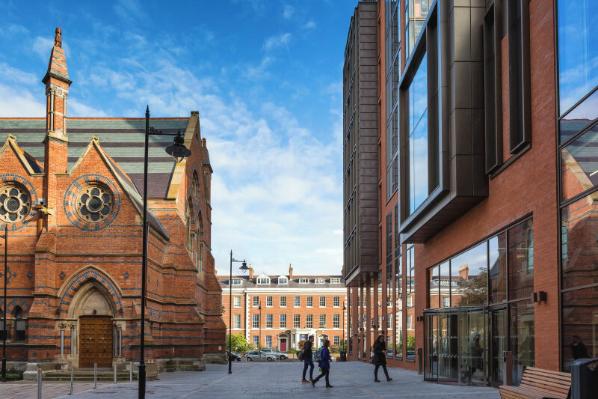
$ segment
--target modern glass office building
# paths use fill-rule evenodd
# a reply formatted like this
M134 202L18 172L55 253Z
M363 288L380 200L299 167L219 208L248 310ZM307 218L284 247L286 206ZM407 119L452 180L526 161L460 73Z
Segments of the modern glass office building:
M454 1L388 0L358 2L348 38L345 72L345 128L345 220L369 221L369 225L345 224L345 277L348 285L350 358L368 360L373 339L380 334L387 336L390 364L419 370L428 381L491 385L518 382L525 366L568 370L572 359L598 354L598 3L590 0L506 0ZM354 123L367 112L377 111L368 126L377 130L375 141L368 135L366 148L354 145L361 142ZM348 88L366 84L373 99L369 107L358 107L360 94ZM370 62L368 72L351 60L366 53ZM349 256L353 247L367 248L368 257ZM367 210L356 211L355 201L369 200ZM369 42L353 34L367 27ZM375 158L359 148L377 149ZM360 171L359 165L371 167L374 161L378 167Z

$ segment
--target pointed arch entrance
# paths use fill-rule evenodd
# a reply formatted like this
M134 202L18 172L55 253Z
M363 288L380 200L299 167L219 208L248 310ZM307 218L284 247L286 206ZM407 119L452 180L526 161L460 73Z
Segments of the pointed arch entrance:
M113 320L115 313L114 305L107 290L97 282L91 281L80 287L74 296L68 313L77 320L78 328L78 362L80 368L92 368L96 363L98 367L111 367L113 358Z

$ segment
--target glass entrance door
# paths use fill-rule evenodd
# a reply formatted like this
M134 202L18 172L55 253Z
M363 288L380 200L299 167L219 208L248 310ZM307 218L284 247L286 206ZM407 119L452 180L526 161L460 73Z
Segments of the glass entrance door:
M459 328L459 341L460 365L459 382L464 384L477 385L483 385L487 384L487 338L486 334L487 330L487 315L486 311L479 309L474 310L469 310L461 313Z
M489 310L490 316L490 336L489 338L491 343L490 350L490 368L489 372L490 380L490 384L494 386L498 386L503 384L503 380L505 364L503 356L504 352L508 350L507 310L504 306L503 308L493 309Z

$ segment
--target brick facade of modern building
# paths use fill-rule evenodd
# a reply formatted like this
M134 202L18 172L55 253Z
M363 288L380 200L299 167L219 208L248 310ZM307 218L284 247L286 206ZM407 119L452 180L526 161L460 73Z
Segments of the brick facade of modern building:
M278 275L254 274L252 267L247 275L234 275L232 280L232 304L229 295L229 276L218 275L222 290L222 304L224 308L223 319L229 328L230 309L232 309L232 334L243 334L248 343L257 348L270 348L286 352L292 349L299 349L302 342L310 336L314 336L316 347L320 347L323 339L327 338L333 347L338 349L343 341L346 319L344 312L346 308L346 291L341 276L327 275L293 275L293 269L290 265L288 274Z
M345 155L354 161L345 165L345 217L349 216L353 189L367 180L351 181L352 174L371 175L359 166L371 156L352 143L360 137L353 124L367 108L357 106L362 95L367 102L371 94L350 89L371 79L353 62L361 56L371 57L372 46L355 33L359 26L376 26L378 135L378 206L370 215L377 215L378 262L375 270L361 259L345 257L344 273L348 284L350 358L368 360L373 337L383 333L396 353L389 363L422 371L426 380L499 385L507 375L516 384L525 366L568 370L572 360L585 350L589 356L598 356L598 322L596 218L598 181L597 72L595 67L597 28L591 21L598 5L565 0L455 1L389 0L359 2L350 24L345 61ZM371 243L371 232L345 224L345 252L362 239ZM510 370L504 360L504 354L513 359Z
M22 369L26 363L55 363L63 366L92 367L94 362L103 367L139 359L139 341L142 231L143 151L145 124L144 118L76 118L68 116L68 96L71 85L60 30L57 29L47 72L43 80L47 102L45 118L0 118L0 139L4 144L0 150L0 228L8 227L7 320L9 365ZM223 357L225 331L221 316L220 287L216 279L211 251L211 209L210 202L211 170L206 142L200 135L199 113L191 111L191 116L182 118L151 118L150 126L169 133L181 131L193 155L178 164L163 151L173 137L151 137L150 144L148 187L149 223L146 324L146 359L159 363L171 359L180 359L199 365L205 359ZM5 253L3 239L0 253Z

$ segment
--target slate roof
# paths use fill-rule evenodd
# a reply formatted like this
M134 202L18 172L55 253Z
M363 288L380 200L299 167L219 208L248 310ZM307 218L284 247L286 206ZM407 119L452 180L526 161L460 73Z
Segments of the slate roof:
M94 136L98 137L102 147L106 152L123 170L131 179L133 184L140 193L143 191L143 167L145 118L67 118L68 149L69 148L68 160L70 169L83 153ZM45 118L0 118L0 143L4 143L8 135L14 135L20 147L33 157L43 166L44 159ZM169 136L151 136L149 143L149 180L148 194L150 198L165 198L175 165L174 160L165 152L165 148L172 143L173 138ZM189 122L189 116L179 118L150 118L150 126L165 132L175 133L180 130L183 134Z
M233 285L234 288L253 288L257 287L262 288L318 288L344 288L345 286L344 281L341 275L294 275L289 280L287 275L267 275L270 278L271 284L257 284L257 278L265 276L261 274L257 274L250 278L246 275L233 275L233 279L241 279L242 283L241 285ZM229 281L229 275L217 275L220 285L228 287ZM289 283L285 284L278 284L278 277L287 277ZM341 282L337 284L329 282L331 278L339 278ZM298 283L302 277L308 279L308 283ZM319 277L325 280L324 284L315 282Z

